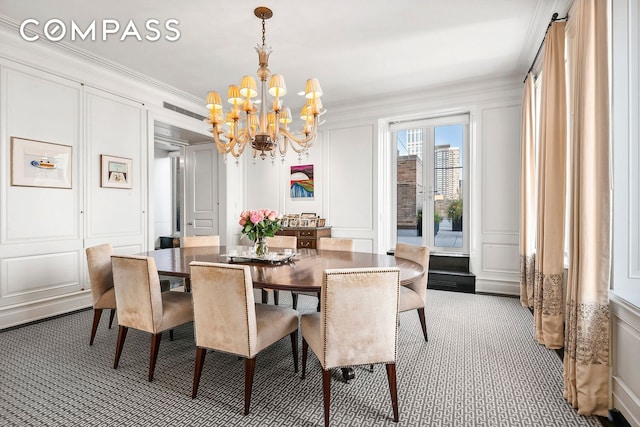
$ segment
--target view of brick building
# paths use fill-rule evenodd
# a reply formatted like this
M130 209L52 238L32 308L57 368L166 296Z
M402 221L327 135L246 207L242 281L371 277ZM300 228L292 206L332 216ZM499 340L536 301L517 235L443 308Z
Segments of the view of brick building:
M416 228L417 222L417 212L421 204L423 188L422 181L422 160L415 154L398 156L397 169L397 227L400 229Z

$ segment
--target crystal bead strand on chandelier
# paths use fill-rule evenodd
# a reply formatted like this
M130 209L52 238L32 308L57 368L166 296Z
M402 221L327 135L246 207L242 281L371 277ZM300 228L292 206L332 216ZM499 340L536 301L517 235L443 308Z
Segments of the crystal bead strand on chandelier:
M281 98L287 91L283 76L279 74L271 74L267 64L272 49L266 46L265 20L273 16L272 11L265 7L257 7L253 13L262 21L262 45L255 46L260 63L257 72L260 82L260 89L259 93L255 78L249 75L243 77L240 86L230 84L227 94L227 100L232 106L229 112L225 114L220 96L217 92L209 92L207 96L207 107L210 112L205 122L212 125L211 131L219 153L232 155L238 162L247 145L251 146L254 160L257 155L264 160L269 155L273 161L279 151L283 163L289 146L297 154L300 161L302 153L308 154L309 149L317 139L317 129L320 123L318 117L326 112L321 101L322 91L318 78L307 79L305 90L306 102L301 111L300 117L304 122L304 126L297 137L288 129L292 119L290 108L284 106ZM259 94L259 112L253 100ZM271 104L267 104L267 93L273 97Z

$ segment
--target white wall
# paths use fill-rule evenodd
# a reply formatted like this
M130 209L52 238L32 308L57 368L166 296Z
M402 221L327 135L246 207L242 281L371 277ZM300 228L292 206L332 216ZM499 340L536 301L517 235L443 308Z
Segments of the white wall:
M507 101L496 105L483 106L481 110L480 136L477 142L478 155L476 159L478 183L474 187L475 206L480 210L473 216L474 222L472 229L476 238L472 254L472 270L477 276L477 291L519 295L519 203L520 161L520 132L521 104Z
M639 173L640 157L639 142L640 128L640 0L612 1L612 76L613 196L613 251L611 305L611 350L613 407L619 409L632 426L640 426L640 365L636 359L640 351L640 177Z
M154 218L154 243L155 247L160 247L159 236L173 236L173 223L174 219L173 208L173 195L172 191L173 185L173 176L171 168L172 164L171 159L169 156L169 151L156 148L154 151L154 175L153 202L155 214Z
M521 82L488 81L439 89L410 99L392 99L381 105L367 104L364 110L354 110L347 107L330 106L318 143L311 149L309 163L314 164L316 173L316 196L312 202L291 201L288 192L289 165L297 163L297 158L290 155L284 163L256 160L256 166L246 159L245 208L279 207L284 212L316 212L326 218L334 237L354 238L356 250L384 253L391 248L393 239L389 217L390 195L396 179L390 177L392 148L387 138L386 123L392 120L431 117L468 112L471 116L471 226L471 271L477 275L477 291L519 294L519 269L518 242ZM229 225L238 228L234 221Z
M191 118L177 118L178 113L162 111L163 100L196 111L203 108L191 96L182 96L174 90L134 76L104 62L96 63L46 42L25 43L16 33L0 26L0 238L0 329L22 323L89 306L91 302L84 248L109 241L119 253L134 253L146 250L155 237L148 231L154 224L149 188L154 188L153 147L153 117L163 117L165 122L199 122L184 127L206 132L204 123ZM72 189L11 186L11 140L13 136L71 146L72 153ZM104 154L131 159L132 189L103 188L100 184L100 156Z
M78 181L83 169L80 119L82 100L82 85L74 82L24 67L19 64L5 62L0 64L0 113L0 158L2 162L0 227L0 326L7 307L26 303L35 299L46 299L79 292L83 287L82 258L80 252L82 248L83 226L80 213L83 208L83 185ZM11 186L11 137L17 137L71 146L72 151L71 168L71 189Z

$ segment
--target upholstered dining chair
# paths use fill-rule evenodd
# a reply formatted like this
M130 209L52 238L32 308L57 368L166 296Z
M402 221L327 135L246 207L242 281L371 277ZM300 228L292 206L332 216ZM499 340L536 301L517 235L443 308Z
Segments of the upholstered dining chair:
M291 236L277 235L272 237L266 237L267 245L270 248L287 249L291 249L295 252L297 248L297 236ZM273 291L274 302L275 306L279 304L279 291L275 290L267 289L262 289L261 291L262 303L266 304L268 301L268 293Z
M254 300L253 286L249 266L198 262L194 261L190 264L194 310L194 330L196 345L196 355L192 393L192 398L196 398L207 349L212 349L245 357L244 416L249 412L256 357L259 352L288 335L290 336L294 361L294 371L298 372L298 313L293 309L272 305L256 304Z
M195 247L216 246L220 246L220 237L217 235L207 235L203 236L185 236L182 238L181 245L183 247Z
M399 421L397 397L395 368L400 272L398 268L358 268L325 270L321 292L321 313L304 314L301 318L302 346L302 378L305 378L308 347L312 349L321 364L324 402L324 412L325 426L329 426L331 369L341 367L385 363L395 423Z
M91 288L94 314L90 340L90 345L93 345L94 340L103 310L108 308L110 311L109 328L111 328L116 310L116 303L115 294L113 286L113 280L111 260L111 255L113 255L113 249L112 245L108 243L86 248L87 265L89 273Z
M334 238L330 238L325 237L318 239L317 246L317 250L324 250L341 251L352 252L354 247L354 243L352 239ZM292 293L293 304L293 308L297 310L298 296L299 294L303 294L318 297L318 302L317 311L320 311L320 293L315 294L308 292L301 292L299 293Z
M191 294L171 291L161 292L156 264L153 258L133 255L114 255L111 257L116 301L118 309L118 319L119 327L113 368L117 369L128 330L132 328L151 333L151 341L148 380L152 382L161 338L163 332L193 321L193 311Z
M399 312L403 312L413 310L417 310L425 341L428 341L427 329L425 315L425 311L427 284L430 254L429 249L425 246L421 246L399 242L396 244L395 257L403 258L420 264L424 270L424 275L417 281L406 286L402 286L400 293Z
M318 239L317 245L317 249L320 250L348 251L351 252L354 250L354 243L352 239L335 238L327 237L323 237Z

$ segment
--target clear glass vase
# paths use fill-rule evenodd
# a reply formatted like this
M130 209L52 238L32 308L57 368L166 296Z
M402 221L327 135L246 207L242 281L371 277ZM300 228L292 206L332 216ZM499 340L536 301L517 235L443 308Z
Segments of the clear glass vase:
M263 257L267 256L268 252L268 247L266 237L262 236L255 239L254 247L255 253L257 257Z

